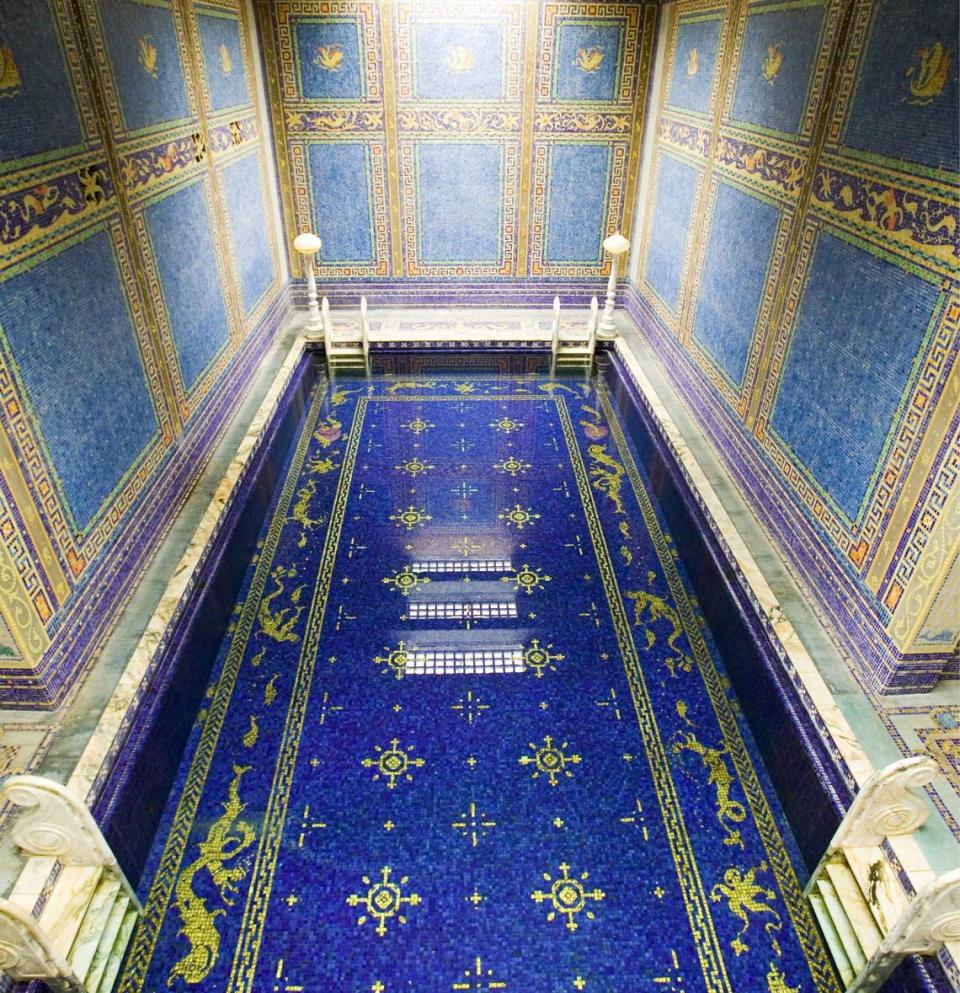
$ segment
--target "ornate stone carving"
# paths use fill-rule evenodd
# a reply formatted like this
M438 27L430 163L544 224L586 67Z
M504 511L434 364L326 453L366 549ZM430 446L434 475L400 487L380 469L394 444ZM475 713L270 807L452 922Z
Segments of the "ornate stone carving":
M78 988L71 983L72 970L51 945L33 917L19 906L4 899L0 901L0 970L16 981L42 978L53 991L70 991Z
M897 761L878 771L867 781L856 796L833 840L831 850L879 845L886 837L913 833L926 821L931 809L929 802L923 794L915 791L932 781L937 772L937 765L930 756L914 756Z
M5 781L2 790L3 799L28 810L15 818L11 831L14 842L29 855L55 857L65 864L116 866L116 860L101 833L90 811L82 801L61 785L41 777L25 775L11 777Z

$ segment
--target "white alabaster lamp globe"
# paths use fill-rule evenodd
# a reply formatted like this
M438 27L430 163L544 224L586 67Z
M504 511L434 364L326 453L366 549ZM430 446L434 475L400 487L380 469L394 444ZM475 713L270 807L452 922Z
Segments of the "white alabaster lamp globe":
M295 238L294 247L297 252L304 255L311 256L316 254L321 250L322 244L321 239L314 234L309 232L305 232L300 234Z
M603 246L604 250L613 255L620 255L629 250L630 243L623 235L618 232L604 239Z

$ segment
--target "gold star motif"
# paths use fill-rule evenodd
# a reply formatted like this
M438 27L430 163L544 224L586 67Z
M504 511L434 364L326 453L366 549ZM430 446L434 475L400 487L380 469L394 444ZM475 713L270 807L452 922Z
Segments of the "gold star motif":
M490 820L486 814L479 811L475 802L471 802L467 812L461 815L462 820L453 822L451 826L465 837L470 837L472 847L477 847L480 839L486 836L488 830L496 826L496 822Z
M583 990L586 986L586 982L583 977L578 975L573 982L574 987L578 990Z
M457 982L452 984L452 991L469 991L469 993L489 993L487 991L504 990L508 987L505 982L493 980L494 971L490 969L483 969L481 958L478 956L475 961L474 970L466 970L463 974L469 982Z
M363 882L369 888L365 894L352 894L346 898L346 903L352 907L362 906L366 912L357 919L357 923L360 927L371 918L377 921L376 933L382 937L387 933L387 921L395 916L399 924L407 924L407 918L403 912L404 906L415 907L420 904L420 896L414 892L404 896L402 889L410 879L406 876L401 877L398 884L390 881L391 867L382 867L380 879L373 883L368 876L361 877Z
M361 764L366 768L375 768L372 780L377 781L382 778L386 778L388 789L395 789L398 781L402 779L409 782L413 782L412 768L422 768L425 764L425 760L421 758L411 758L415 746L412 745L405 749L400 748L399 739L395 738L390 743L390 747L385 749L378 745L374 746L376 756L363 759Z
M553 744L552 736L548 735L544 738L544 745L528 744L535 754L521 756L518 761L522 765L535 765L532 775L533 780L543 775L547 776L552 787L557 785L560 777L572 778L573 773L567 766L579 764L582 756L575 754L568 754L564 751L568 746L568 742L564 741L560 746Z
M584 885L590 874L586 872L581 873L579 879L569 876L570 865L562 862L559 867L561 875L554 879L549 872L543 872L543 879L550 884L550 891L535 890L530 897L538 904L549 901L553 908L547 915L546 921L550 922L562 916L567 918L565 926L571 932L576 931L579 925L575 918L582 911L589 920L595 919L594 911L588 909L587 900L599 902L605 898L604 892L597 888L587 891Z

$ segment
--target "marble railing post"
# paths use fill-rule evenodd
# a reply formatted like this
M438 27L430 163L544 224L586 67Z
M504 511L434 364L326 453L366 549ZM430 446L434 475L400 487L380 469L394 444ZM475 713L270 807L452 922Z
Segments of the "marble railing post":
M294 249L302 255L307 284L308 306L309 315L305 330L305 336L307 340L320 341L323 336L323 325L320 312L314 268L314 258L320 251L322 244L321 239L312 233L305 232L298 235L294 242Z
M613 320L618 272L618 267L620 256L625 256L630 246L630 242L618 232L604 240L603 247L612 257L611 270L608 281L605 307L597 331L597 339L603 341L610 341L615 339L617 333Z

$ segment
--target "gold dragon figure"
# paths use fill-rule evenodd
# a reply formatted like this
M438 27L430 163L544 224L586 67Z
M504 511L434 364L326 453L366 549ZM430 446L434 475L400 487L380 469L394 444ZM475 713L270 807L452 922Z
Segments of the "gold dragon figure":
M304 486L297 491L298 499L292 509L292 513L289 519L301 525L301 532L298 542L298 547L303 548L307 542L307 532L327 522L327 516L323 514L316 518L309 517L310 505L316 492L316 480L310 478Z
M702 744L693 732L679 732L681 738L673 744L673 752L689 751L700 756L703 766L709 771L707 785L716 787L716 804L718 821L726 833L724 844L744 846L740 831L730 825L742 823L746 818L746 810L743 804L731 798L730 793L734 780L724 760L725 749L714 749Z
M622 465L606 453L606 445L598 444L590 444L587 451L592 463L589 470L593 488L604 494L613 502L617 514L625 514L621 493L622 484L625 471Z
M742 940L750 924L750 914L770 915L763 928L772 938L775 949L779 955L780 946L775 936L782 928L782 919L779 913L766 902L776 899L776 892L755 882L757 872L767 870L766 862L762 862L756 867L751 867L744 873L733 866L724 872L723 881L713 886L710 895L711 901L716 902L726 899L728 910L741 921L741 927L731 946L738 957L750 947Z
M183 924L178 934L185 937L191 946L190 951L174 965L167 979L167 986L171 988L176 977L193 986L204 981L213 968L218 958L220 939L215 920L226 913L225 906L210 910L205 899L194 892L194 880L205 869L219 892L221 901L228 907L233 906L240 881L245 878L247 869L234 860L256 840L255 830L248 822L238 819L245 807L238 796L242 776L252 767L233 765L234 776L229 788L227 801L222 804L224 813L211 825L205 840L198 844L198 857L181 875L175 887L175 905ZM225 864L232 861L234 865L229 867Z
M625 596L634 602L634 616L633 625L641 628L645 635L647 651L651 649L657 640L654 625L661 619L670 624L672 629L667 639L667 646L677 655L666 658L664 661L672 676L676 676L678 669L689 673L693 668L693 659L679 649L676 642L683 632L681 621L676 611L665 599L647 591L626 591ZM652 583L655 577L654 573L648 573L648 581Z
M292 579L297 577L296 565L286 568L278 565L270 575L276 587L273 592L263 597L258 607L258 619L260 626L258 633L269 637L278 642L288 642L297 643L299 638L294 629L304 609L300 601L304 585L297 587L290 595L291 605L278 610L272 609L272 602L285 593L283 580L288 578Z

